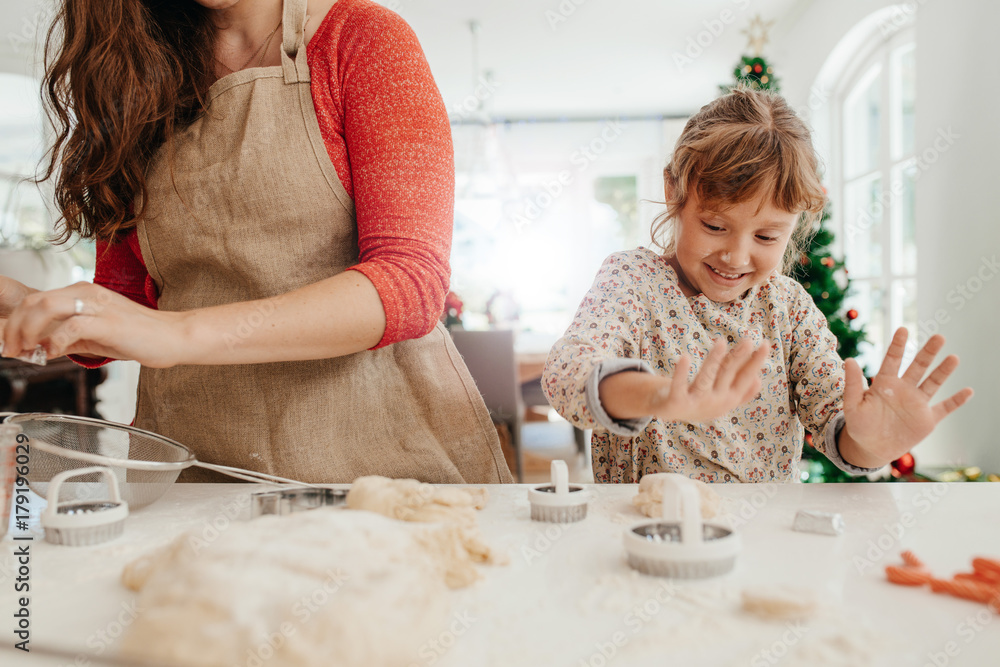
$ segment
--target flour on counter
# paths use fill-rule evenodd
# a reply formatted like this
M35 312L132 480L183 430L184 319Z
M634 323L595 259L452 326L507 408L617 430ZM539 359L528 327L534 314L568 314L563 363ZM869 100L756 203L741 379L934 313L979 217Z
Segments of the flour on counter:
M662 665L666 657L673 664L774 664L779 657L781 666L896 665L901 647L893 640L866 625L860 613L837 604L823 603L816 592L787 588L756 588L743 591L724 578L701 581L680 581L645 576L634 572L603 575L579 598L577 607L587 616L604 617L607 636L596 637L596 645L608 650L614 637L614 660L636 667Z

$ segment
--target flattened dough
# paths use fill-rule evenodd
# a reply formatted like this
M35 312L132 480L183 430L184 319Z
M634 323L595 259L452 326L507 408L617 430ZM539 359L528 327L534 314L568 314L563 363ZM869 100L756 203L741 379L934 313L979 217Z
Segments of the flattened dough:
M122 582L140 593L137 603L141 612L121 640L121 655L187 666L247 664L252 653L264 664L298 667L404 667L419 661L420 646L446 629L451 609L449 587L468 582L472 559L457 525L411 525L371 513L330 508L285 516L266 516L247 523L234 523L210 542L198 529L182 536L169 545L126 566Z
M651 518L658 518L662 516L663 486L668 478L675 473L657 473L643 476L639 482L638 493L632 500L633 505L638 508L640 512ZM718 516L721 512L722 498L707 484L697 480L692 480L695 484L699 493L701 503L701 514L703 519L708 519Z
M503 563L504 559L486 544L479 531L476 510L485 507L489 494L485 488L462 488L437 486L410 479L393 479L377 476L368 476L355 479L347 496L347 508L365 510L406 521L425 523L441 523L451 527L461 542L467 566L463 568L456 566L449 571L448 584L456 588L466 586L479 577L471 562Z

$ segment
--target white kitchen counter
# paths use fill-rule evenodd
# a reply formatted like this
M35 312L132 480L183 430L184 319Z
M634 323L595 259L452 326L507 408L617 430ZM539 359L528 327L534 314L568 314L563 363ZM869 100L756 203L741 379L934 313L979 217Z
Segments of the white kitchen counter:
M495 486L479 520L487 541L509 554L509 565L481 568L483 579L471 588L454 592L455 622L429 641L415 665L472 666L730 665L961 665L977 667L1000 664L1000 624L984 605L886 583L883 566L899 562L899 551L912 548L939 578L970 569L972 556L1000 556L1000 484L904 484L714 485L743 538L743 550L733 572L721 578L677 584L633 574L623 558L622 534L628 525L643 518L630 505L636 486L595 486L587 520L567 526L530 522L525 486ZM86 665L94 653L113 654L115 639L134 617L133 594L118 583L123 564L190 528L210 532L247 517L249 492L263 488L243 484L209 485L175 484L161 500L129 517L122 538L88 549L45 544L36 526L31 544L31 648L50 646L66 650L72 656L49 660L37 653L11 652L15 565L11 535L0 544L0 665ZM819 615L801 622L762 621L739 610L742 589L794 585L825 600ZM789 527L798 508L841 512L847 531L838 537L793 532Z

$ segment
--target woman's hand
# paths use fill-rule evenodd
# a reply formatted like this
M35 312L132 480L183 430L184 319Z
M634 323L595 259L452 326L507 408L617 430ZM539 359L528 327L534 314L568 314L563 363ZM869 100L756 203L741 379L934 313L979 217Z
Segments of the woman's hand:
M769 351L766 344L754 351L751 339L744 339L729 353L725 342L719 340L713 346L693 381L687 381L690 364L690 358L683 354L676 364L672 378L637 372L617 373L602 380L599 387L600 401L608 415L619 420L653 416L667 421L703 422L718 418L755 397L761 388L761 369Z
M6 319L21 302L29 294L37 291L11 278L0 275L0 319Z
M323 359L351 354L374 347L383 337L386 319L381 299L373 283L359 271L347 271L275 297L200 308L182 312L163 311L144 307L117 293L90 283L78 283L66 288L30 294L15 308L0 335L4 356L27 356L41 343L50 358L65 354L74 354L135 360L148 367L163 368L181 364L202 365L242 364Z
M14 310L23 300L27 295L36 291L13 279L5 276L0 275L0 356L3 356L3 332L5 328L7 319ZM23 360L28 360L28 357L22 357Z
M930 434L942 419L965 403L973 394L973 390L967 387L935 405L930 405L930 400L959 364L958 356L949 355L921 382L932 362L945 343L944 336L936 335L930 338L901 377L899 373L908 332L901 327L896 332L879 371L868 388L858 363L850 358L845 365L845 389L844 396L845 426L840 435L839 448L841 455L847 462L860 467L876 468L897 459Z
M169 367L182 362L184 349L184 314L159 311L142 306L112 291L94 284L81 282L65 288L27 294L10 313L0 332L5 357L27 357L41 344L49 359L66 354L74 354L135 360L148 367Z

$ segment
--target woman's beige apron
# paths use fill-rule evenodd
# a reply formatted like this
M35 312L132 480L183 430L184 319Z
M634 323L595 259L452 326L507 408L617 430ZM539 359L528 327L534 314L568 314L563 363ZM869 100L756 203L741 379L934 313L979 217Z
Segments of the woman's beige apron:
M354 205L340 181L324 145L313 106L303 35L306 0L285 0L281 66L244 70L218 80L209 91L209 111L174 138L172 160L162 148L148 172L149 207L138 229L143 259L158 289L160 310L179 311L273 297L340 273L359 260ZM488 413L468 371L445 329L440 324L427 336L344 357L315 361L141 369L135 425L174 439L192 449L199 460L276 474L308 482L344 483L371 474L441 483L499 483L512 481ZM274 315L267 301L225 336L233 346ZM196 468L186 472L181 481L221 479Z

